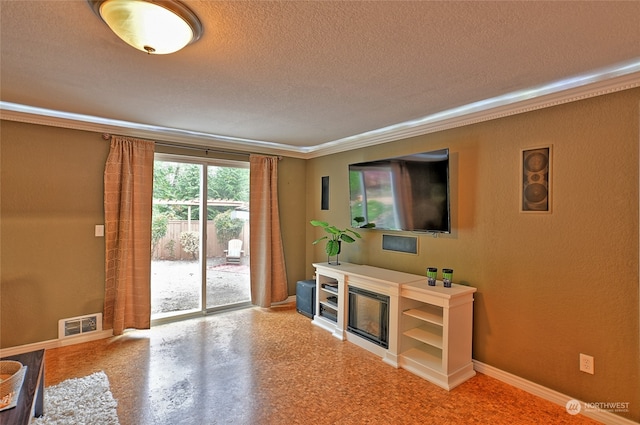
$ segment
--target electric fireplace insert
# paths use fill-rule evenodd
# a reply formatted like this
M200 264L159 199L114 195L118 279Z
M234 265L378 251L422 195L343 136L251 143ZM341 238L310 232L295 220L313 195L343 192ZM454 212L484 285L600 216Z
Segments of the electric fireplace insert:
M379 294L359 288L349 286L348 292L349 294L348 331L385 348L388 348L389 336L388 337L389 315L389 296Z

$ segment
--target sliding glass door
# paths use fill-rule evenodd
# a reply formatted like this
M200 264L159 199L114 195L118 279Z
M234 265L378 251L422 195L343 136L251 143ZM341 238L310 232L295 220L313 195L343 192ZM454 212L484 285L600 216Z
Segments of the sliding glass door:
M225 166L208 166L207 189L209 202L207 208L207 241L206 294L205 306L208 310L250 302L249 245L249 169Z
M196 315L221 309L249 305L250 297L249 264L249 220L248 216L249 174L248 164L228 161L214 161L157 154L154 169L154 192L152 234L152 259L151 270L152 318L154 322L169 320L188 315Z

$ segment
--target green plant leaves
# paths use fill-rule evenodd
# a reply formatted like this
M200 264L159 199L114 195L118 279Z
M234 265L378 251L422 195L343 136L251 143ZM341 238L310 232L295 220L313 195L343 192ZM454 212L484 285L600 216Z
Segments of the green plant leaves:
M355 239L350 236L346 234L341 234L340 237L341 240L347 243L351 243L355 242Z
M312 220L310 221L311 225L312 225L316 227L323 227L325 228L329 226L330 225L326 222L318 220Z
M324 236L312 242L313 245L323 240L327 240L325 250L329 257L337 255L340 251L340 242L351 243L355 242L355 238L361 238L360 234L351 229L340 229L335 226L331 226L327 222L318 220L311 220L310 224L316 227L322 227L330 236Z
M329 257L334 256L338 254L340 250L340 246L339 241L335 240L329 240L327 243L326 247L326 251Z

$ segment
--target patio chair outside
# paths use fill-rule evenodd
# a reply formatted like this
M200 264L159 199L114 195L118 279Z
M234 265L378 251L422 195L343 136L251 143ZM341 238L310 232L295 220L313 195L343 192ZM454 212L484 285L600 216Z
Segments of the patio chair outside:
M244 253L242 249L242 244L243 244L242 240L237 239L233 239L228 242L228 249L224 250L225 255L227 264L241 264L241 259Z

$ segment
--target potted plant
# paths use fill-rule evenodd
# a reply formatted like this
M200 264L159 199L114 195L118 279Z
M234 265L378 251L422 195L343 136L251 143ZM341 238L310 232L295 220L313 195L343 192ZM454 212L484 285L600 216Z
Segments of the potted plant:
M328 263L332 264L329 260L331 256L336 256L336 260L335 265L339 265L338 256L341 250L341 242L351 243L355 242L354 237L360 239L361 235L353 230L349 229L339 229L335 226L330 225L326 222L318 220L311 220L310 224L316 227L321 227L330 235L326 235L312 242L314 245L323 240L327 240L325 250L328 256Z

